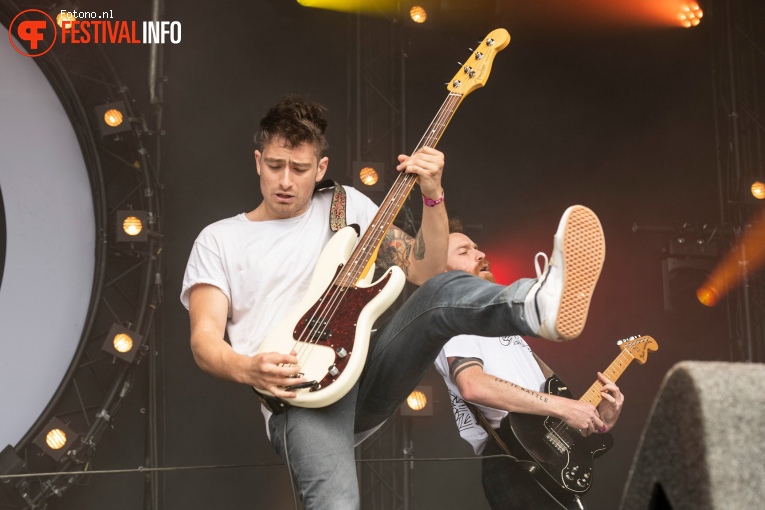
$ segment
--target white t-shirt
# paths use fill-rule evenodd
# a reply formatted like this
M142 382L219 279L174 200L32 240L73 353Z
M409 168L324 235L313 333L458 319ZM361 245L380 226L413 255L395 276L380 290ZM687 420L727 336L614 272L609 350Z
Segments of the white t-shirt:
M450 379L447 357L469 357L482 359L484 372L534 391L543 391L545 378L529 346L520 336L482 337L471 335L459 335L446 343L435 362L436 368L444 379L449 393L455 418L461 437L471 444L476 454L481 454L488 439L488 434L476 421L468 409L457 386ZM474 404L487 419L493 428L499 428L501 420L508 412Z
M255 355L266 334L297 306L308 287L313 271L322 249L333 235L329 223L333 189L315 193L306 212L294 218L266 221L249 221L244 213L209 225L200 233L193 246L185 272L180 300L188 310L190 289L196 284L210 284L219 288L227 297L229 304L227 328L228 337L234 351L245 356ZM362 235L374 217L378 208L369 198L352 188L344 186L347 198L346 207L346 224L359 224ZM267 421L271 414L263 407L263 414Z
M211 224L200 233L193 246L184 277L181 295L181 300L185 307L189 307L189 290L196 284L210 284L216 286L226 295L229 303L227 333L233 349L240 354L250 356L256 354L264 336L286 315L297 306L308 287L315 266L322 249L332 236L329 224L332 189L315 193L306 212L294 218L266 221L249 221L244 213ZM359 224L362 235L377 211L377 206L364 195L352 188L346 188L347 201L346 218L348 224Z

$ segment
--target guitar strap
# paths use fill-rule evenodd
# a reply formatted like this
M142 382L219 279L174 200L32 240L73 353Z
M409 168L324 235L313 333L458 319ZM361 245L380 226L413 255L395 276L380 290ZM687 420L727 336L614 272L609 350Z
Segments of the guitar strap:
M330 216L329 220L330 228L334 233L347 226L346 219L346 206L347 200L345 191L342 185L330 179L326 179L316 184L314 189L314 193L328 189L333 188L333 197L330 210Z
M472 403L465 401L468 408L474 416L479 424L495 442L500 449L507 455L509 456L510 460L519 461L511 452L509 448L485 417Z

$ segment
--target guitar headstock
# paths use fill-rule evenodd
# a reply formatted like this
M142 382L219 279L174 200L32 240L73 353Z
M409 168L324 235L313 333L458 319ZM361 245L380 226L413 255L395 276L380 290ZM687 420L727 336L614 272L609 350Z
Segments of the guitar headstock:
M482 87L489 76L494 58L498 52L505 48L510 43L510 36L506 29L501 28L494 30L488 34L447 86L448 90L451 92L460 94L464 97L477 88Z
M646 362L649 350L654 351L658 350L658 344L651 336L634 336L626 339L619 340L617 343L622 351L626 351L642 364Z

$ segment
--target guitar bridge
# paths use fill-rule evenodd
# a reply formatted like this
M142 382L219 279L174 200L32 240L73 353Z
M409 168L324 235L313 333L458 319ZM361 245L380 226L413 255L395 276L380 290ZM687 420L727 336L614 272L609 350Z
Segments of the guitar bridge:
M560 454L565 454L571 447L570 442L566 440L563 436L553 431L549 431L544 437L547 444L553 448L553 450Z
M304 389L309 388L311 392L319 388L319 382L315 381L309 381L293 385L287 386L285 388L286 391L294 391L300 389Z

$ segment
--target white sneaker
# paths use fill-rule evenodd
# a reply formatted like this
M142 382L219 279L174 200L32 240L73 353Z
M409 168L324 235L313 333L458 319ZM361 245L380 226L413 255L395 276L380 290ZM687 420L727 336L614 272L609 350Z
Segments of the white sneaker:
M526 322L532 331L538 336L555 341L564 341L574 339L580 335L586 322L590 301L604 262L605 254L605 241L602 227L594 212L580 204L567 208L563 215L554 238L554 248L549 264L545 253L538 253L535 261L537 281L526 296L524 305ZM539 262L540 255L544 260L546 266L540 271Z

